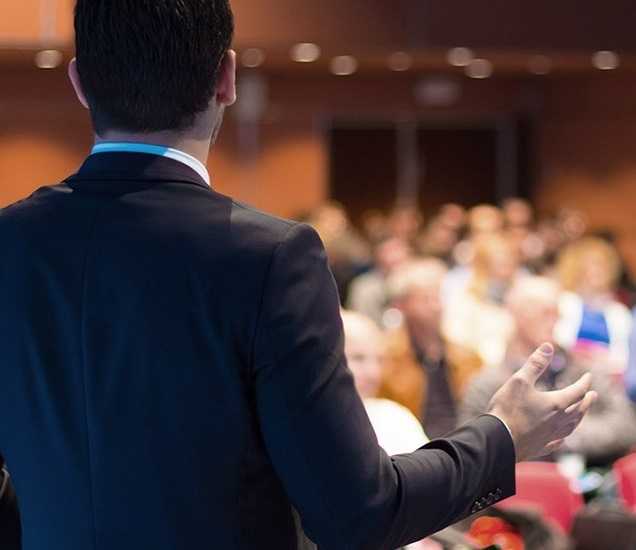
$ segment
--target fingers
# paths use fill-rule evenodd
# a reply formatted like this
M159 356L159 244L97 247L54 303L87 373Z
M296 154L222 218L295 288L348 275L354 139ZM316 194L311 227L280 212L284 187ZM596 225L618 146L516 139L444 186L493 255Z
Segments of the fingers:
M592 405L597 398L597 393L592 391L587 393L581 401L570 406L563 414L560 428L555 435L556 437L561 438L569 436L577 428Z
M596 400L598 398L598 394L594 391L589 391L580 402L576 403L572 405L566 409L565 413L569 415L572 414L577 414L583 417Z
M518 376L522 378L531 385L535 385L538 380L542 375L550 364L554 353L554 349L552 345L546 343L534 352L523 367L518 372Z
M580 402L586 397L591 388L592 379L591 374L587 373L576 382L573 384L561 390L555 391L551 393L558 407L563 410L567 410L571 406Z
M549 443L544 449L545 453L543 456L546 456L551 454L559 450L563 445L565 441L564 439L559 439Z

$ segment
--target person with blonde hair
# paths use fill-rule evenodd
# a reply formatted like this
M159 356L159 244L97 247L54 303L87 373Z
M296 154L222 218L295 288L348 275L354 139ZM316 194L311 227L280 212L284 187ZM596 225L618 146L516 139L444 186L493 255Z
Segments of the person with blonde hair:
M608 242L598 237L586 237L566 247L560 255L557 268L558 278L565 291L560 302L560 320L556 328L555 336L558 343L578 357L580 361L585 362L596 368L602 367L614 373L622 373L627 365L629 350L629 340L632 324L632 317L628 308L615 299L615 293L621 270L621 261L616 249Z
M494 205L486 204L480 204L470 209L465 217L468 233L466 238L454 246L451 254L452 262L455 266L449 273L445 281L443 289L444 301L447 301L448 297L465 290L473 272L473 262L475 258L475 249L478 241L482 238L501 233L504 228L504 219L503 212Z
M405 407L391 400L378 397L383 375L384 336L373 320L359 313L343 310L342 315L345 338L345 354L349 368L353 374L355 386L362 400L381 447L390 455L408 453L426 444L428 440L418 419Z
M496 365L501 361L513 327L512 319L502 304L505 294L518 275L522 273L519 263L519 252L512 242L500 233L479 236L476 241L471 275L465 288L455 292L447 298L447 304L443 321L443 332L448 341L477 353L485 365Z
M444 338L441 328L442 313L441 288L447 269L441 260L429 258L410 262L394 272L388 282L389 296L394 307L400 312L402 320L400 325L389 333L387 340L387 364L381 391L381 396L397 401L411 410L421 421L427 434L433 438L446 434L456 426L456 405L468 380L481 368L482 364L478 356L460 346L449 344Z

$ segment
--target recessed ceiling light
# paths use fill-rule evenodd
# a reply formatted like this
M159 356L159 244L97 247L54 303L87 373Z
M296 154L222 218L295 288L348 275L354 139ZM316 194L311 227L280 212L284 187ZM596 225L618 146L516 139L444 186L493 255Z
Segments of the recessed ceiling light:
M600 70L613 70L618 68L620 64L620 60L619 56L615 52L609 51L603 50L605 51L599 51L594 54L592 58L592 62L595 67Z
M465 67L469 65L474 59L474 54L472 50L468 48L464 47L459 47L449 50L447 55L447 59L450 64L457 67Z
M473 60L466 68L466 73L470 78L479 79L485 79L490 77L493 73L493 66L492 62L486 59L478 59Z
M319 46L313 43L300 43L292 47L291 56L294 61L302 63L309 63L317 61L320 58L321 50Z
M404 52L394 52L389 58L388 63L391 70L399 72L408 71L411 67L413 62L411 57L408 53Z
M457 102L461 98L462 90L460 83L456 79L440 76L434 77L426 77L418 82L415 88L415 95L417 102L430 107L444 107L449 106Z
M241 61L243 65L248 68L256 68L260 66L264 63L266 57L265 53L262 49L258 48L249 48L244 51L241 56Z
M528 62L528 68L530 72L536 75L545 75L549 74L552 70L553 66L553 62L549 57L542 55L535 55L530 58Z
M53 69L59 67L63 60L63 54L58 50L43 50L38 52L35 56L35 63L38 68L43 69Z
M358 67L358 62L356 58L352 56L346 55L344 56L339 56L335 57L331 60L330 67L331 71L334 75L341 76L347 76L353 74L357 71Z

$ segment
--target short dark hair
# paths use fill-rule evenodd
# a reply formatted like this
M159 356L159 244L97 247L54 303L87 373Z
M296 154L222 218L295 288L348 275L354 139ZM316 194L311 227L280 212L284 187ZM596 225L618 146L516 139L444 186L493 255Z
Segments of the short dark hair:
M79 77L90 107L94 128L99 135L110 129L144 133L169 130L179 131L191 127L197 114L206 110L213 96L221 63L231 44L234 29L233 14L228 0L78 0L75 9L76 54Z

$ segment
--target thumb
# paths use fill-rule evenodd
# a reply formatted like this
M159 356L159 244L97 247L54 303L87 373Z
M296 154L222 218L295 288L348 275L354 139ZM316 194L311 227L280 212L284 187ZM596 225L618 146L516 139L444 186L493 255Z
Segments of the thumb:
M546 343L534 352L525 364L519 371L518 375L531 385L535 385L538 380L549 366L552 360L554 353L554 347L550 344Z

